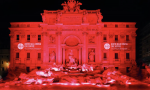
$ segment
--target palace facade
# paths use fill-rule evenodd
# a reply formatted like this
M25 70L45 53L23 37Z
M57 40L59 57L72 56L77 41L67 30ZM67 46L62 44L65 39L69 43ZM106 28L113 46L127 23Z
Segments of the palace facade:
M116 69L123 70L129 69L135 63L136 51L136 32L137 28L135 28L135 22L102 22L103 17L101 14L100 9L96 10L81 10L79 6L83 3L73 0L69 0L61 4L63 6L63 10L55 10L57 11L45 10L41 14L42 18L42 22L11 22L10 33L10 67L14 68L17 67L28 67L26 68L43 67L54 63L59 64L72 64L76 63L81 65L82 64L96 64L100 65L104 67L114 66Z

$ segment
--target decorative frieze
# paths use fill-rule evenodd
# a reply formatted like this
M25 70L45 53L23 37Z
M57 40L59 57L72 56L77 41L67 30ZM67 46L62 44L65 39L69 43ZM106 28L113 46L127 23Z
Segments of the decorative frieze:
M49 34L47 32L43 32L42 35L43 36L47 36Z

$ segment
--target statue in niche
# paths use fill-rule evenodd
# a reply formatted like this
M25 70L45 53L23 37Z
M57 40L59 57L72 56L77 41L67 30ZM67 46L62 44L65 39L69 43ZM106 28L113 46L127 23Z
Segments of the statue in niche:
M73 53L72 49L68 55L69 59L69 64L75 64L75 59Z
M103 18L100 12L97 12L97 16L98 18L97 23L101 23L102 18Z
M89 43L95 43L95 39L94 41L95 37L96 36L90 36L89 39Z
M56 22L59 23L61 22L60 18L62 14L62 12L59 12L57 13Z
M95 58L95 53L93 49L92 49L90 53L89 54L89 60L90 62L94 62Z
M50 56L50 62L55 62L55 53L56 52L52 51L49 56Z
M83 18L82 22L85 23L87 23L87 13L88 15L87 11L84 11L83 14Z
M55 38L51 35L50 36L50 43L54 43L55 42Z

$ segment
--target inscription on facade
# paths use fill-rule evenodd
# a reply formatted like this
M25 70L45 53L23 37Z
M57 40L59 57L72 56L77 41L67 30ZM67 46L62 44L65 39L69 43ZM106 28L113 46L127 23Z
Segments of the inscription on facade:
M62 20L63 24L71 25L72 24L81 24L82 22L82 17L80 16L62 16Z

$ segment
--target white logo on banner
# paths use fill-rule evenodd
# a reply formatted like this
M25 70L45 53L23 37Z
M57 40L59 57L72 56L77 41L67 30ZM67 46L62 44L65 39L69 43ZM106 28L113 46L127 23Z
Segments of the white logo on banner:
M110 49L110 44L108 43L107 42L104 46L105 49Z
M24 47L25 46L21 43L18 44L18 49L23 49Z

